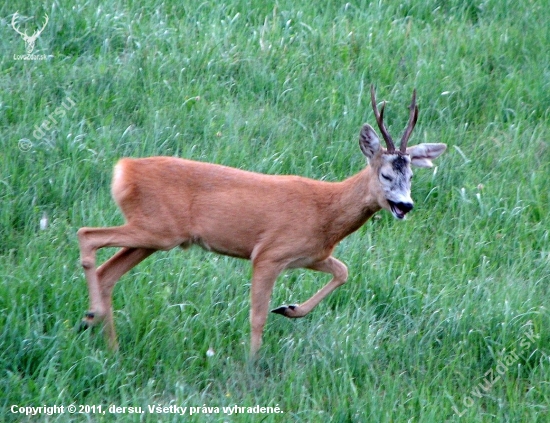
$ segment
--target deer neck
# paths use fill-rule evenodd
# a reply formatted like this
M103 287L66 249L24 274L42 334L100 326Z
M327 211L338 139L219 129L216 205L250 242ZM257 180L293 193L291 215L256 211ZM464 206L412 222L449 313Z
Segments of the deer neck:
M338 186L338 195L335 195L333 204L334 210L332 214L331 233L331 240L337 242L358 229L381 208L379 200L379 185L376 172L371 166L368 166L357 174L337 184Z

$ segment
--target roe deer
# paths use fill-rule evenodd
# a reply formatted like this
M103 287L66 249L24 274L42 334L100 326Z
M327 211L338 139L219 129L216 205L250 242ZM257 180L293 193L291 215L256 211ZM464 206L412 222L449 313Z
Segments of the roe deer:
M297 176L264 175L219 165L170 157L154 157L137 159L123 158L115 167L112 185L112 195L127 221L123 226L102 228L81 228L78 232L82 264L89 289L90 307L82 322L84 328L104 322L107 341L111 348L117 348L112 306L112 290L119 278L155 251L196 245L221 254L251 260L253 268L250 317L251 327L251 357L258 352L275 280L284 269L305 268L332 274L332 280L302 304L281 306L271 311L290 318L304 317L330 293L346 281L348 274L346 266L331 255L338 242L361 227L373 214L382 209L388 210L400 221L414 207L410 192L412 172L411 166L432 167L432 161L444 152L446 144L422 144L407 148L407 143L417 119L416 92L413 92L409 121L397 151L383 121L384 103L379 112L376 104L374 87L371 85L371 101L377 123L388 148L383 148L373 128L366 123L360 131L359 145L370 164L357 174L341 182L324 182ZM96 269L96 251L104 247L122 247L117 253Z

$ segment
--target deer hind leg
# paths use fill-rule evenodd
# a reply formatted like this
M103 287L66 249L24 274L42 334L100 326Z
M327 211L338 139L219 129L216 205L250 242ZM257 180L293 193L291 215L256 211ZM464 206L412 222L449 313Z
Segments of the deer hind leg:
M284 305L272 310L273 313L280 314L286 317L293 318L303 317L306 315L334 290L346 282L348 275L347 267L342 262L331 256L326 259L315 263L307 267L310 269L332 274L332 280L323 287L309 299L300 305Z
M114 285L120 276L158 249L168 249L178 244L177 242L170 246L160 240L155 240L155 235L135 228L130 225L124 225L119 227L101 228L82 228L77 232L80 246L81 260L88 287L90 299L90 307L83 322L83 327L93 326L103 321L107 322L106 333L108 342L111 347L116 348L116 341L111 306L111 295ZM104 247L125 247L98 269L96 269L96 251Z
M114 323L112 303L112 292L115 285L121 276L156 251L155 249L137 248L130 248L124 247L99 267L97 269L97 277L102 300L106 313L103 321L105 336L110 348L116 350L118 347ZM84 329L94 324L94 317L91 312L88 312L82 322L81 328Z

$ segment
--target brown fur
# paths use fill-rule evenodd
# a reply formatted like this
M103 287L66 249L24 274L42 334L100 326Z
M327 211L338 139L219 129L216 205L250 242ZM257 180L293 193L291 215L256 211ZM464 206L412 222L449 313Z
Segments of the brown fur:
M108 340L112 347L116 347L111 305L111 295L115 280L106 282L95 275L95 251L104 247L123 247L126 256L132 251L144 251L136 257L145 258L145 251L168 250L177 246L187 247L194 243L218 253L252 260L254 268L253 292L260 288L264 304L250 318L259 320L252 332L260 336L267 312L270 294L277 275L286 268L307 267L344 275L345 266L330 256L337 242L357 229L381 207L378 197L377 180L370 165L358 174L342 182L332 183L313 180L296 176L277 176L265 175L212 164L169 157L153 157L141 159L123 159L117 164L112 186L113 197L126 218L126 225L110 228L82 228L78 231L82 261L90 288L92 318L86 319L89 324L105 319ZM114 257L97 270L102 274L110 272L123 274L137 263L119 260ZM287 313L288 317L301 317L316 305L317 301L305 310L296 309ZM260 347L257 338L253 353ZM339 279L330 286L345 282ZM253 309L256 301L252 295Z
M125 216L126 222L123 226L104 228L81 228L78 232L81 256L90 296L90 308L83 322L86 327L104 321L108 344L117 349L112 306L112 289L122 275L157 250L168 250L178 246L186 248L194 244L215 252L252 261L253 275L251 286L251 354L255 355L260 347L263 328L267 317L272 290L277 277L284 269L301 267L332 274L332 280L303 304L278 307L274 312L293 318L305 316L331 292L346 281L348 274L346 266L331 255L338 242L356 230L381 208L389 210L401 220L412 207L410 196L410 178L398 190L380 179L380 172L391 173L394 178L403 178L411 174L410 163L425 167L431 166L431 159L440 155L446 147L441 144L421 144L407 149L407 166L397 170L392 167L393 160L402 160L402 153L389 153L382 148L372 127L365 125L360 134L360 147L371 164L357 174L341 182L331 183L294 176L265 175L213 164L168 157L156 157L120 160L115 168L112 187L113 197ZM96 269L96 251L104 247L122 247L115 255ZM393 207L388 203L388 196L392 196Z

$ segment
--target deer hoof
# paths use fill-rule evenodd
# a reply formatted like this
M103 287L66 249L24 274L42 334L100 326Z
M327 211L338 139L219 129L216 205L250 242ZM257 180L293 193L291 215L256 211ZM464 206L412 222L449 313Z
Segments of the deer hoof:
M78 326L78 332L81 332L87 329L96 325L100 319L98 319L98 317L97 313L92 312L88 311L87 313L86 311L84 318L83 318Z
M298 317L302 317L297 315L296 315L295 311L298 307L298 305L294 304L292 305L284 305L274 309L270 311L276 314L280 314L286 317L293 318Z
M79 334L80 333L86 330L91 327L91 326L87 319L85 318L86 319L82 319L78 325L77 324L76 330Z

